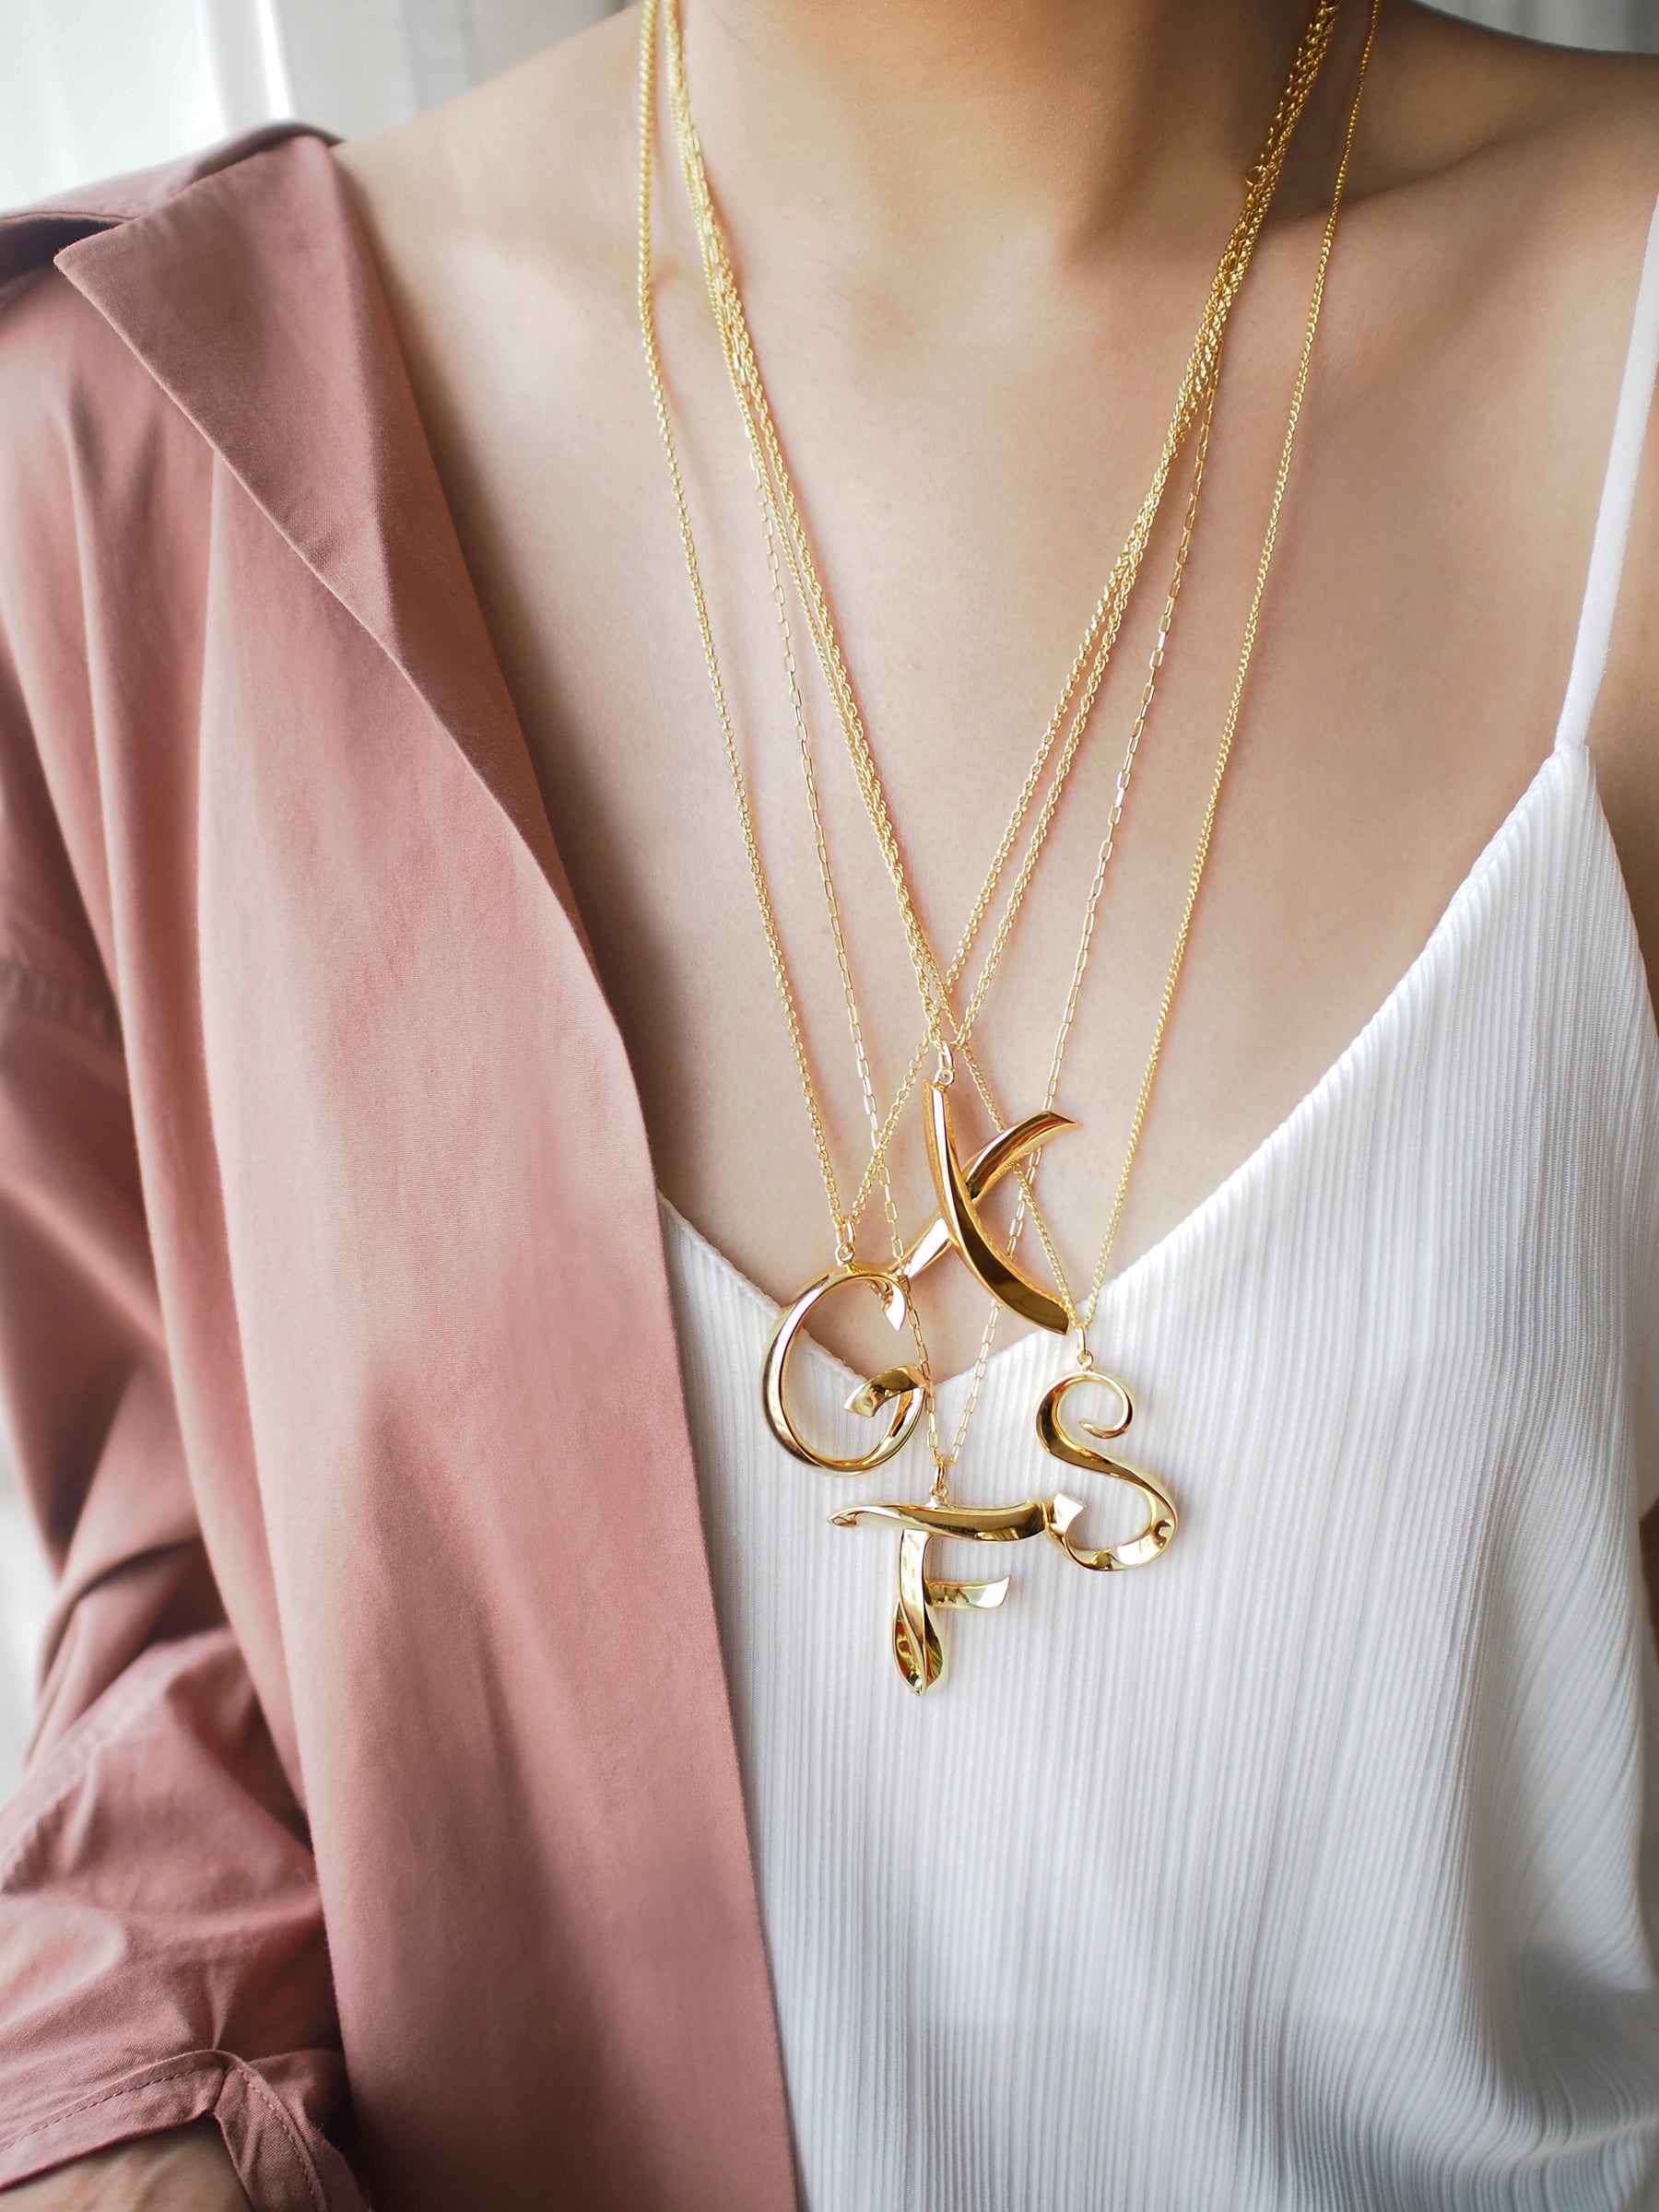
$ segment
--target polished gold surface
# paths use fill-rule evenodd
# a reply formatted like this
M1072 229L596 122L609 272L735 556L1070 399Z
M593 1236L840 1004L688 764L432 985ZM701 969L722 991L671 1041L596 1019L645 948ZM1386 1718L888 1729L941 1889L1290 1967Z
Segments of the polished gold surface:
M1044 1397L1039 1418L1040 1434L1047 1413L1057 1440L1048 1447L1067 1464L1130 1483L1147 1503L1147 1524L1136 1536L1118 1546L1091 1550L1076 1542L1072 1533L1086 1509L1084 1502L1064 1492L998 1508L977 1508L944 1503L869 1502L830 1515L830 1525L850 1528L869 1522L900 1528L898 1588L891 1631L892 1650L900 1673L912 1690L922 1695L944 1683L947 1654L932 1615L939 1607L993 1608L1004 1603L1010 1578L982 1583L945 1581L926 1574L928 1546L938 1539L1012 1544L1045 1535L1077 1566L1101 1572L1144 1564L1165 1548L1177 1525L1174 1508L1153 1477L1098 1452L1065 1430L1055 1409L1068 1389L1083 1382L1115 1388L1126 1410L1122 1423L1110 1427L1078 1422L1088 1434L1108 1441L1128 1426L1130 1397L1116 1380L1090 1371L1069 1377Z
M942 1222L952 1246L983 1287L1005 1306L1039 1326L1061 1335L1066 1333L1074 1321L1068 1306L1040 1288L1009 1255L998 1249L981 1221L966 1174L958 1158L947 1085L936 1081L928 1084L927 1151Z
M1038 1152L1050 1137L1077 1128L1077 1123L1052 1112L1030 1116L993 1137L960 1172L970 1200L976 1206L1007 1172ZM896 1270L910 1281L954 1245L951 1232L941 1214L906 1248Z
M1095 1448L1124 1433L1133 1418L1133 1400L1125 1385L1116 1378L1091 1368L1082 1368L1054 1383L1041 1400L1036 1416L1037 1433L1045 1449L1064 1464L1128 1486L1138 1494L1147 1512L1144 1526L1132 1539L1100 1549L1088 1549L1076 1542L1071 1532L1084 1509L1081 1502L1058 1493L1049 1505L1048 1533L1077 1565L1096 1571L1125 1569L1144 1564L1158 1557L1172 1539L1178 1524L1177 1510L1159 1481L1144 1470ZM1064 1418L1065 1401L1078 1388L1103 1386L1115 1393L1121 1403L1121 1418L1107 1425L1077 1415L1076 1430L1068 1428Z
M822 1300L850 1282L863 1282L881 1299L889 1326L902 1328L911 1316L910 1288L912 1277L954 1246L953 1233L940 1215L911 1244L892 1269L877 1269L844 1261L806 1288L780 1315L770 1338L762 1371L762 1403L768 1423L779 1442L795 1458L834 1473L864 1473L893 1457L915 1430L927 1383L916 1368L898 1365L863 1383L845 1402L848 1411L872 1418L888 1402L895 1408L887 1436L869 1453L855 1458L840 1458L807 1442L795 1426L785 1399L785 1376L790 1351L812 1311ZM1076 1126L1063 1116L1048 1113L1032 1116L996 1135L964 1168L956 1165L956 1178L971 1205L978 1201L1053 1135Z
M885 1435L864 1454L840 1457L810 1444L797 1430L787 1402L786 1384L789 1356L811 1312L826 1298L850 1285L860 1284L880 1300L888 1324L896 1330L904 1327L912 1311L908 1283L895 1272L848 1263L835 1266L806 1288L780 1315L770 1336L762 1369L762 1397L766 1419L778 1441L798 1460L833 1474L868 1473L892 1458L908 1441L923 1415L925 1400L924 1378L910 1366L896 1366L862 1383L845 1401L848 1412L873 1418L888 1405L892 1417Z
M829 1517L830 1526L852 1527L872 1521L897 1525L933 1536L972 1541L1003 1543L1022 1541L1048 1532L1049 1500L1033 1498L1007 1507L985 1508L928 1502L865 1502L844 1509Z
M896 1665L908 1686L919 1696L941 1686L947 1676L947 1655L932 1614L939 1606L988 1609L1001 1605L1007 1592L1008 1577L986 1583L962 1583L931 1579L925 1572L929 1544L939 1537L1001 1543L1019 1541L1045 1533L1049 1525L1048 1507L1044 1500L1034 1500L1008 1508L979 1509L941 1504L871 1503L853 1507L831 1516L831 1525L849 1527L871 1521L899 1527L898 1591L891 1626L891 1646Z

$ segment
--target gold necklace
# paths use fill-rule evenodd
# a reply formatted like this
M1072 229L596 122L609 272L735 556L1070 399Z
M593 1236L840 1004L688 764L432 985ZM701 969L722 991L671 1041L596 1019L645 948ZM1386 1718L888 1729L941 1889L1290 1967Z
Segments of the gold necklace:
M1142 1565L1159 1556L1176 1533L1177 1510L1156 1477L1100 1448L1124 1434L1134 1417L1133 1397L1122 1380L1094 1366L1086 1337L1106 1276L1150 1098L1241 709L1273 556L1381 8L1381 0L1372 1L1313 283L1271 500L1233 683L1220 736L1184 900L1116 1191L1087 1305L1079 1317L1077 1365L1045 1393L1037 1409L1037 1432L1046 1450L1064 1464L1126 1484L1140 1496L1147 1515L1140 1532L1124 1543L1095 1551L1078 1545L1071 1534L1085 1507L1064 1493L982 1513L935 1504L881 1503L856 1507L830 1517L835 1525L854 1526L866 1520L900 1528L899 1590L892 1622L892 1649L902 1677L919 1694L944 1680L945 1654L935 1613L942 1606L999 1604L998 1585L935 1584L926 1574L927 1546L937 1536L1004 1543L1046 1534L1077 1566L1107 1571ZM1108 1423L1079 1418L1074 1430L1065 1419L1065 1402L1075 1388L1104 1384L1118 1399L1117 1418ZM1097 868L1062 1033L1075 1017L1104 872Z
M857 1001L818 796L812 742L801 692L771 511L762 496L761 518L784 670L819 872L874 1158L881 1160L886 1218L897 1273L909 1282L948 1246L941 1222L907 1248L895 1206ZM1053 1112L1092 935L1093 920L1172 629L1197 516L1216 398L1214 386L1199 424L1188 500L1157 635L1118 774L1091 888L1086 929L1052 1061L1047 1090L1035 1134L1045 1139L1071 1125ZM916 1339L935 1477L934 1502L945 1503L948 1473L960 1458L994 1343L1002 1304L991 1300L967 1394L948 1447L939 1441L936 1403L924 1342L918 1327ZM1023 1191L1010 1240L1010 1251L1017 1245L1028 1196ZM982 1197L994 1182L974 1165L975 1194Z
M850 1215L856 1223L929 1050L945 1041L965 1045L1007 944L1098 694L1175 459L1215 389L1227 323L1272 199L1292 134L1328 47L1337 0L1316 0L1256 165L1249 173L1243 206L1219 262L1148 491L1097 606L950 966L942 971L914 906L896 831L791 482L709 185L692 116L676 0L663 0L674 125L714 317L754 459L783 542L827 687L837 710L860 789L892 881L926 1019L926 1030L887 1120ZM950 1002L1064 728L1067 735L993 942L962 1018L954 1017ZM1045 1325L1064 1327L1065 1323L1032 1287ZM970 1056L968 1063L994 1124L1000 1119ZM654 38L648 25L642 71L654 65Z
M950 1507L938 1496L928 1506L867 1506L835 1517L841 1524L866 1518L898 1521L901 1527L899 1604L894 1621L894 1651L906 1679L922 1690L942 1679L942 1651L931 1608L947 1604L990 1605L1000 1601L1006 1579L999 1585L935 1584L924 1575L926 1545L936 1535L970 1535L993 1542L1047 1532L1079 1564L1101 1569L1138 1564L1159 1554L1174 1532L1174 1508L1152 1479L1124 1462L1107 1458L1066 1429L1060 1412L1064 1396L1080 1382L1104 1382L1118 1393L1123 1417L1111 1427L1081 1421L1084 1433L1108 1442L1127 1429L1134 1409L1127 1388L1092 1367L1085 1327L1094 1312L1121 1214L1183 954L1254 641L1359 107L1359 100L1375 32L1374 2L1316 281L1236 681L1225 725L1131 1136L1100 1257L1084 1316L1067 1290L1054 1253L1067 1323L1079 1332L1078 1371L1047 1393L1038 1414L1039 1436L1055 1455L1139 1488L1149 1507L1147 1527L1129 1543L1094 1553L1077 1546L1069 1530L1084 1508L1063 1495L989 1513ZM648 0L641 34L641 152L640 316L691 583L758 900L839 1229L844 1219L835 1203L833 1170L823 1140L782 943L772 916L696 560L685 493L669 421L650 303L649 227L655 0ZM994 1155L998 1172L1033 1146L1021 1147L1017 1131L1003 1134L964 1171L956 1157L947 1091L950 1071L947 1040L935 1030L943 1063L930 1087L930 1150L940 1198L940 1229L1004 1302L1018 1305L1020 1280L983 1236L974 1209L992 1178L984 1171ZM1056 1055L1073 1024L1110 847L1109 839L1094 880ZM859 1276L881 1290L899 1326L908 1307L908 1284L900 1273L858 1267L849 1261L835 1271L841 1280ZM861 1394L873 1401L860 1410L875 1411L884 1397L901 1398L914 1379L906 1369L877 1378ZM849 1465L879 1465L913 1428L914 1398L896 1411L887 1448ZM895 835L882 841L895 885L913 922Z
M768 1364L766 1409L781 1441L798 1456L838 1471L863 1471L900 1450L915 1425L917 1395L928 1401L924 1348L919 1345L922 1372L891 1369L855 1394L853 1404L867 1413L892 1399L889 1430L873 1451L839 1462L806 1445L787 1416L782 1379L789 1350L814 1305L851 1280L877 1288L899 1327L909 1312L906 1277L858 1267L853 1255L856 1222L878 1177L884 1184L887 1148L930 1043L942 1046L948 998L982 924L1069 709L1077 705L1062 757L966 1018L951 1021L953 1036L995 1123L1000 1117L965 1042L1009 936L1099 688L1174 458L1197 408L1212 403L1221 339L1277 179L1288 140L1329 41L1335 0L1315 8L1215 281L1150 490L1103 594L947 975L944 980L922 930L900 865L895 880L922 990L930 1025L882 1129L873 1133L872 1158L852 1207L842 1208L754 830L716 660L711 670L744 838L837 1237L836 1264L782 1316ZM862 787L890 864L898 860L897 843L780 450L707 185L689 112L677 15L665 9L676 126L717 325L773 524L782 531L826 677L839 706ZM665 446L673 441L649 312L650 168L653 130L654 8L641 27L641 298L642 328ZM1070 1325L1068 1308L998 1261L1002 1292L1030 1318L1059 1331ZM868 1076L831 888L831 925L866 1099ZM697 559L675 455L669 452L689 569ZM1050 1114L1018 1124L1018 1133L1031 1140L1069 1124ZM828 862L808 761L807 786L821 867ZM692 575L707 658L712 650L699 576ZM1032 1213L1053 1265L1058 1257L1040 1211ZM959 1452L959 1436L949 1453L934 1449L940 1477ZM975 1373L988 1359L992 1320Z

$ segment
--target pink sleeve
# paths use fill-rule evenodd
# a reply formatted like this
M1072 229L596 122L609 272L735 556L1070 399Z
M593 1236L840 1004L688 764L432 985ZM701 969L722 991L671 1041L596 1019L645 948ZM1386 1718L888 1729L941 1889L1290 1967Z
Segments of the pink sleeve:
M359 2212L364 2199L330 2133L345 2124L346 2078L310 1839L208 1567L181 1436L148 1241L117 1008L100 929L101 860L84 834L98 810L77 804L70 836L63 799L75 777L94 778L89 753L45 742L45 722L74 698L83 617L66 592L42 589L40 564L73 584L63 515L18 500L52 475L21 443L6 314L0 316L0 1381L6 1443L59 1577L36 1731L20 1791L0 1812L0 2188L128 2137L213 2114L257 2212Z

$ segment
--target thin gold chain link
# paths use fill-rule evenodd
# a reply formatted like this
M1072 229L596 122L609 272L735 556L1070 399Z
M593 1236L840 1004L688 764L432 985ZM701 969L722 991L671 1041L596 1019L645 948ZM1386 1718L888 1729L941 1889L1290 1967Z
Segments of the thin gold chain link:
M878 1136L881 1118L877 1105L822 813L818 800L814 753L803 699L774 524L763 495L760 505L771 591L779 631L787 688L811 822L815 850L865 1110L873 1147ZM857 1203L839 1227L837 1265L846 1265L854 1255L857 1218L863 1207ZM901 1256L904 1245L885 1158L882 1181L895 1257Z
M1381 0L1372 1L1329 212L1324 231L1301 349L1233 687L1228 705L1179 925L1166 973L1151 1047L1139 1087L1125 1152L1087 1303L1078 1318L1085 1332L1094 1317L1109 1268L1148 1109L1177 983L1188 944L1193 916L1210 850L1221 792L1230 758L1257 637L1261 610L1277 543L1284 498L1322 311L1327 277L1380 15Z
M1053 1055L1042 1111L1053 1109L1094 933L1095 919L1140 743L1148 720L1173 623L1197 518L1218 386L1213 386L1199 426L1189 496L1172 572L1141 694L1114 787L1113 799L1087 901L1084 929ZM982 1329L974 1365L948 1452L942 1454L936 1441L936 1423L930 1430L936 1466L947 1470L959 1460L975 1412L998 1333L1001 1305L993 1300ZM1009 1251L1017 1252L1027 1216L1036 1224L1070 1317L1073 1313L1065 1268L1050 1239L1028 1182L1022 1182L1009 1228Z
M821 885L842 980L844 1002L868 1127L883 1165L884 1210L894 1261L902 1261L905 1242L879 1138L879 1122L854 985L846 956L839 898L817 801L813 745L800 688L791 623L782 582L771 510L762 496L760 509L789 699L814 827ZM1100 847L1088 904L1085 932L1052 1060L1043 1111L1053 1109L1081 986L1096 911L1142 736L1149 716L1174 619L1199 509L1216 395L1213 386L1196 433L1191 486L1166 597L1139 700L1117 775L1106 836ZM948 1449L941 1444L926 1345L912 1306L912 1334L927 1390L927 1418L931 1453L941 1477L959 1460L995 1342L1001 1307L993 1300L984 1321L966 1396ZM1017 1247L1028 1211L1041 1223L1041 1216L1023 1189L1011 1227L1010 1249ZM1059 1277L1065 1276L1055 1254L1050 1257Z
M873 1134L871 1158L850 1207L830 1195L839 1253L845 1251L878 1181L891 1207L888 1151L931 1044L940 1044L947 1022L959 1049L965 1045L1014 926L1107 666L1174 459L1198 409L1212 398L1225 328L1280 173L1290 136L1328 47L1336 0L1319 0L1300 41L1258 162L1249 174L1244 207L1220 260L1152 484L1090 622L948 971L942 976L910 894L898 841L781 449L727 252L718 224L690 111L677 9L670 0L665 8L673 119L716 324L749 437L758 479L769 500L826 680L840 716L865 804L892 878L928 1023L883 1126ZM955 1021L948 1004L1074 701L1070 732L965 1019ZM821 1171L830 1149L804 1046L795 1055ZM1035 1202L1028 1169L1018 1177L1065 1303L1070 1303L1055 1242ZM641 25L643 103L654 110L654 21ZM771 946L781 942L756 844L750 865ZM994 1124L1000 1120L991 1091L971 1053L963 1057ZM649 259L649 189L641 176L641 263ZM648 170L653 152L651 119L642 115L641 168ZM786 1008L794 1045L801 1028L791 989ZM653 341L646 347L654 386L660 384L660 364ZM728 767L741 776L735 744L727 744ZM740 819L753 822L746 790L739 802ZM659 421L666 422L665 398L659 394ZM861 1050L861 1083L868 1065Z
M1300 41L1260 158L1249 175L1244 206L1222 255L1150 488L1099 602L948 971L941 972L915 909L897 835L790 479L706 174L689 104L677 7L665 0L671 108L716 323L747 426L764 453L761 467L828 687L838 710L863 796L893 882L929 1030L914 1063L917 1072L930 1044L967 1040L1008 941L1099 688L1176 456L1215 382L1227 322L1272 198L1294 128L1329 44L1336 0L1319 0ZM966 1014L959 1023L950 1013L950 994L984 920L1079 686L1084 689L1039 820ZM904 1100L901 1095L884 1132L888 1143Z
M1063 1301L1082 1340L1087 1359L1086 1335L1105 1281L1150 1100L1180 972L1190 935L1190 927L1214 831L1220 795L1239 720L1276 543L1287 483L1319 323L1328 269L1359 114L1360 102L1375 38L1380 0L1373 1L1317 268L1266 528L1258 563L1241 653L1186 889L1182 913L1163 985L1153 1040L1138 1092L1123 1165L1087 1304L1080 1314L1066 1285L1065 1272L1034 1206L1031 1207L1061 1289ZM656 340L651 295L650 183L654 99L654 18L664 0L646 0L641 27L641 179L640 198L639 309L661 437L666 453L699 625L737 805L738 817L781 1000L783 1004L804 1094L814 1124L814 1141L840 1242L848 1234L855 1215L850 1218L841 1208L813 1085L800 1020L779 930L774 917L747 792L746 781L724 693L697 555L682 474L678 465ZM817 800L808 735L801 702L781 577L777 567L777 535L782 534L788 560L821 661L829 661L824 672L845 725L850 706L852 717L857 717L849 680L830 625L821 588L815 594L817 581L774 431L764 441L764 466L757 456L757 479L776 503L771 505L767 519L768 556L773 588L784 629L791 697L804 741L803 763L814 814L815 838L833 915L832 926L850 1019L856 1035L862 1088L873 1131L877 1109ZM1203 415L1194 490L1187 511L1174 578L1169 594L1086 906L1086 920L1055 1047L1046 1102L1051 1106L1057 1092L1060 1067L1079 1003L1105 877L1126 794L1128 773L1146 726L1167 643L1196 512L1198 491L1219 370L1219 347L1200 394ZM866 738L861 748L868 761L869 788L863 775L858 779L904 912L913 963L925 1003L930 1006L930 1042L946 1043L938 1019L948 1016L948 993L940 993L943 1005L928 1000L925 972L929 971L935 984L944 984L936 961L923 933L902 875L902 862ZM990 1357L995 1320L994 1312L972 1375L968 1404L947 1458L937 1449L936 1432L935 1455L941 1485L948 1466L958 1455ZM969 944L988 910L996 880L1016 841L1030 798L1025 797L1012 826L1012 833L1006 835L988 888L974 912ZM1317 57L1321 59L1329 38L1335 0L1322 0L1298 54L1299 65L1315 26L1326 18ZM1317 71L1318 59L1299 88L1295 67L1279 112L1291 103L1299 115ZM665 0L669 25L671 65L677 42L673 0ZM1020 1213L1016 1218L1015 1239L1030 1198L1030 1186L1023 1177ZM1044 741L1050 749L1065 719L1065 700ZM872 1169L881 1171L883 1154L878 1135ZM1032 795L1041 778L1041 763L1027 780ZM1022 864L1023 883L1016 878L1018 896L1030 879L1030 868ZM994 1112L977 1070L974 1073L988 1109ZM1001 930L993 949L998 958L1007 929ZM1074 722L1070 748L1074 752L1081 728ZM1091 671L1097 691L1104 665ZM786 502L777 497L774 476L786 495ZM1045 801L1047 818L1052 819L1053 806ZM1263 166L1252 172L1253 186ZM1005 914L1007 928L1012 928L1011 916ZM862 722L853 724L862 736ZM888 1186L888 1211L893 1218ZM1047 827L1040 815L1039 829ZM927 1046L917 1056L918 1066ZM928 1389L932 1419L932 1391Z
M654 112L655 43L652 27L658 0L645 0L641 28L640 108L642 145L639 207L637 304L657 421L669 471L677 522L700 639L737 809L740 831L751 879L756 888L763 932L800 1084L807 1100L812 1139L839 1248L845 1220L826 1128L818 1109L804 1030L777 922L765 884L764 870L732 718L720 669L661 365L652 299L651 205L652 147Z
M786 678L813 830L816 852L872 1144L871 1160L852 1207L843 1212L834 1185L825 1184L836 1226L838 1262L851 1257L856 1224L875 1182L879 1181L894 1258L901 1257L904 1246L888 1166L888 1145L900 1113L912 1092L929 1041L924 1038L884 1128L879 1124L840 908L817 791L816 774L778 559L777 545L780 528L786 530L792 576L810 620L809 593L815 595L828 622L828 611L805 545L805 535L773 430L763 440L750 409L743 408L757 489L760 495L770 580L782 641ZM1068 768L1100 685L1124 612L1180 440L1184 435L1183 419L1194 373L1190 364L1155 481L1090 625L1090 629L1076 656L1059 703L1055 710L954 960L947 987L953 988L971 949L1032 796L1040 785L1042 769L1077 693L1101 627L1106 634L1095 652L1065 758ZM1199 394L1204 404L1203 427L1189 503L1177 554L1177 572L1166 600L1166 613L1149 666L1147 688L1118 781L1114 820L1121 817L1123 798L1166 642L1170 618L1190 546L1203 473L1203 462L1225 320L1248 264L1256 231L1284 157L1281 118L1277 117L1238 226L1214 285L1206 314L1215 325L1212 342L1195 342L1193 359L1206 362L1206 378ZM723 297L736 300L735 281L712 218L712 206L699 159L688 165L687 181L696 214L699 198L710 211L710 224L702 232L705 272L729 370L741 406L747 380L737 368L738 351L728 320L722 312ZM927 1414L933 1453L942 1481L947 1468L957 1461L970 1424L997 1330L997 1310L994 1302L988 1312L976 1361L973 1384L947 1453L939 1441L929 1357L917 1315L912 1309L912 1330L919 1362L927 1389ZM1036 850L1028 856L1008 912L1005 914L990 966L981 980L977 999L982 1002L1035 865ZM1030 1206L1059 1284L1065 1280L1057 1248L1039 1208L1025 1173L1021 1173L1021 1217ZM676 69L681 88L676 120L683 136L690 128L688 100L684 93L683 57L679 57L677 18L669 11L670 69ZM957 1025L957 1043L994 1124L999 1119L990 1089L966 1045L967 1024ZM820 1111L809 1087L810 1064L804 1087L821 1166L830 1150ZM762 872L757 875L756 890L768 927L768 947L781 940ZM688 539L688 564L696 567L694 539L677 480L677 500L683 515L682 537ZM649 200L641 188L641 258L649 264ZM1041 822L1043 833L1057 804L1064 770L1048 799ZM642 113L642 169L650 161L652 118ZM788 514L782 513L771 476L780 476L789 500ZM746 784L739 800L739 820L753 828ZM735 778L742 777L735 743L727 744L727 759ZM791 991L786 1011L793 1013L792 1040L801 1030ZM761 389L746 333L744 348L753 372L753 386ZM655 372L659 368L654 343L648 343L647 357ZM845 681L845 669L836 646L833 664ZM660 426L666 417L665 394L658 407ZM693 585L696 597L702 602L700 575ZM716 691L717 703L724 703L724 683ZM723 738L730 718L722 714ZM676 456L673 475L679 477ZM797 1055L797 1069L806 1056Z

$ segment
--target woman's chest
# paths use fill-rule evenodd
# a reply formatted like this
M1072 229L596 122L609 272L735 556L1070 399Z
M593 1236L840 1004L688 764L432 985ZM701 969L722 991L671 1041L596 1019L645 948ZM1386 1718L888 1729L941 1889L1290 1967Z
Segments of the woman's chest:
M453 402L438 455L606 990L629 1051L663 1188L753 1277L780 1296L821 1269L833 1238L810 1117L844 1183L855 1185L870 1151L869 1105L887 1112L926 1029L898 899L800 604L757 495L737 411L695 289L665 281L657 319L708 627L700 628L636 325L618 292L540 357L536 395L471 377L459 345L430 371ZM1474 400L1471 382L1515 305L1497 300L1379 345L1374 314L1398 271L1369 231L1337 268L1204 882L1115 1256L1128 1261L1192 1209L1307 1092L1395 983L1547 747L1566 676L1623 328L1580 347L1571 416L1550 400L1563 358L1542 340ZM1062 334L1022 364L937 359L888 378L818 360L786 324L767 354L782 433L923 928L945 962L957 950L1153 464L1182 356L1173 313L1142 341L1082 347ZM1046 1156L1041 1181L1068 1265L1086 1279L1103 1231L1154 1034L1259 567L1311 267L1288 239L1264 263L1238 319L1176 609L1124 796L1124 768L1178 568L1191 451L1174 471L1100 694L972 1032L995 1108L977 1135L1041 1103L1090 912L1096 918L1055 1098L1082 1126ZM941 1279L930 1324L942 1366L964 1365L982 1315L968 1284ZM963 966L959 1000L972 996L1047 788L1041 782ZM893 1143L893 1203L908 1234L933 1203L915 1114ZM800 1055L778 1001L781 966L796 1004Z

